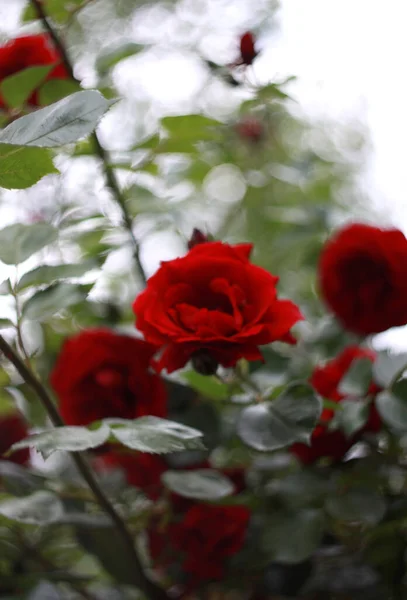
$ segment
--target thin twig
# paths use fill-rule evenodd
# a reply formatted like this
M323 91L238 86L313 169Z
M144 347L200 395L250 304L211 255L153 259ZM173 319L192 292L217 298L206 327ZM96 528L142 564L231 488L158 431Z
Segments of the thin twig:
M97 481L83 454L74 452L72 455L73 460L78 470L88 485L104 512L109 515L117 530L120 534L130 556L138 582L140 588L150 600L169 600L169 597L165 591L150 580L145 574L134 544L132 536L125 523L107 497ZM0 334L0 349L6 357L14 366L27 385L32 388L41 401L55 427L63 427L65 424L46 389L33 373L29 370L21 359L4 338Z
M132 226L132 219L127 209L125 200L113 169L110 167L108 154L101 144L96 132L93 132L92 138L96 152L102 163L104 173L107 184L111 191L116 202L121 209L123 224L129 234L133 248L133 254L139 277L140 275L145 284L147 279L140 257L140 249L139 244L134 234ZM44 27L49 34L53 42L61 57L63 63L71 79L80 85L80 82L74 74L73 67L64 44L50 22L40 0L30 0L36 12Z

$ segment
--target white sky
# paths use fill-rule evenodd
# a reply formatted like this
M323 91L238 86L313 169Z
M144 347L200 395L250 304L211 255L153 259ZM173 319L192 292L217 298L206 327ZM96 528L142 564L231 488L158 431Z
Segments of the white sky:
M407 0L280 0L280 34L261 37L260 41L263 51L255 63L255 77L263 82L293 74L299 78L294 93L307 112L318 117L324 115L342 118L357 117L369 127L373 150L366 185L373 200L384 212L392 223L407 232L406 170L407 119L406 114L407 98L406 73L407 39L406 30ZM12 35L15 29L18 7L22 0L0 0L0 34ZM178 75L176 83L156 90L159 71L151 71L151 84L145 86L152 95L159 93L164 103L166 92L182 96L179 86L183 78L191 83L191 72L180 73L181 61L177 65ZM392 346L407 350L407 333L403 329L379 336L385 345L390 339Z

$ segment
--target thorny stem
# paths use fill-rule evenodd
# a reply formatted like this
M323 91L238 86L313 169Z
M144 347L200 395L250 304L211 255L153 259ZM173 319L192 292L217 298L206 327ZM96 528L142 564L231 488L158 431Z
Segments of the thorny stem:
M101 508L111 519L122 538L132 562L139 586L149 600L169 600L169 597L165 591L149 579L145 574L133 542L132 536L124 522L99 485L83 453L72 453L72 458L78 470L93 493ZM4 338L0 334L0 349L9 361L13 364L17 371L27 384L37 394L55 427L63 427L65 424L46 389L42 384L16 353Z
M92 140L94 144L96 153L101 160L106 181L112 193L114 198L120 209L122 214L123 225L128 232L133 246L133 255L137 267L138 275L142 278L144 285L147 279L140 257L140 249L139 244L133 232L131 217L127 209L125 200L113 169L110 167L108 154L101 144L96 131L92 135ZM50 22L42 5L40 0L30 0L36 12L44 27L49 34L56 48L60 54L63 63L71 79L80 85L80 81L74 75L73 67L64 44Z

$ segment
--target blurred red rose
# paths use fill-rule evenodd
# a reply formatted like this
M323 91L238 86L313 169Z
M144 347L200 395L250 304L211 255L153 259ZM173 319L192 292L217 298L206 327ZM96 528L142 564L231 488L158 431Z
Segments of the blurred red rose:
M346 437L341 430L328 431L328 426L336 411L329 409L324 409L321 416L321 424L317 425L312 434L310 446L299 443L293 445L290 449L303 463L308 464L314 462L322 457L329 457L336 461L341 460L355 442L359 440L364 432L378 432L381 427L381 420L373 402L370 406L370 412L367 422L363 428L350 437ZM320 367L316 367L311 377L310 381L314 388L322 397L338 403L345 399L351 400L339 392L338 388L341 380L356 359L367 358L373 362L376 356L374 352L354 346L345 348L339 356ZM368 393L374 395L381 390L372 380Z
M402 232L396 229L382 229L362 224L353 224L345 227L335 234L326 244L321 254L319 265L319 283L322 295L327 305L348 330L361 335L366 335L381 332L395 326L407 324L407 241Z
M277 298L276 286L278 279L263 269L250 263L249 256L252 249L252 244L229 245L219 242L209 242L196 245L184 257L162 263L157 273L148 280L146 289L136 299L133 306L136 317L136 326L144 335L146 340L162 348L163 352L156 366L158 370L166 369L171 372L184 366L191 358L210 372L213 363L219 363L226 367L234 366L239 359L256 360L263 359L258 346L278 340L296 343L289 330L302 316L297 306L289 300L281 300Z
M61 414L66 423L70 425L85 425L97 420L109 417L132 419L147 415L166 417L166 389L161 379L149 371L149 365L151 358L156 351L155 347L144 341L133 337L118 334L106 329L88 329L65 341L51 376L51 384L58 397Z
M8 460L23 465L29 461L30 456L29 449L25 449L19 450L6 457L4 455L10 448L13 444L27 437L28 433L26 425L21 415L16 413L12 414L0 415L0 460Z
M255 48L255 38L251 32L246 32L241 36L240 41L240 58L241 56L240 64L251 65L256 57L257 57L258 53Z
M161 483L161 476L168 468L164 460L159 456L145 453L109 451L105 454L97 458L94 465L98 471L109 470L113 468L119 468L123 470L128 484L141 490L151 499L156 501L161 494L163 487Z
M222 579L225 569L225 560L238 552L243 546L251 512L245 506L219 506L209 505L198 503L187 511L180 522L170 525L167 530L162 532L161 541L156 532L150 533L150 552L154 559L163 553L164 563L168 563L170 556L176 557L175 551L180 551L184 556L182 566L184 571L191 576L197 584L200 580L217 580Z
M51 65L55 64L55 66L46 77L46 80L59 79L67 79L69 76L59 54L54 48L48 34L39 34L19 37L12 40L0 48L0 81L29 67ZM34 91L27 102L28 105L39 106L38 96L38 92ZM4 108L6 105L0 95L0 108Z

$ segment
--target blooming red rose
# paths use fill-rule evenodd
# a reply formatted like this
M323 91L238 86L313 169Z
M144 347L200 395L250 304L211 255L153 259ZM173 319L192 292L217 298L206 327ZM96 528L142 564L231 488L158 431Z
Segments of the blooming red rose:
M407 240L401 231L394 229L382 229L362 224L352 224L341 229L327 242L321 254L319 266L319 283L322 295L327 305L348 330L363 335L381 332L395 326L407 324Z
M336 461L341 460L355 442L359 440L363 433L380 431L381 425L381 420L373 402L372 402L367 422L363 428L350 437L346 437L342 431L338 430L329 431L328 426L336 411L329 409L324 409L319 423L312 433L310 446L298 443L291 446L291 451L305 464L311 463L322 457L329 457ZM376 356L374 352L354 346L349 346L340 355L323 366L315 368L310 380L313 387L322 397L338 403L345 399L352 399L340 393L338 389L340 382L355 360L363 358L367 358L373 362ZM381 390L372 380L368 393L374 395Z
M46 80L59 79L65 79L69 77L65 67L62 63L60 55L54 48L48 34L38 34L19 37L9 42L0 48L0 81L27 68L37 66L56 65L47 75ZM35 90L26 103L30 105L38 106L38 94ZM0 97L0 108L5 106L5 101Z
M134 452L128 452L110 451L96 459L95 464L96 470L108 470L112 468L119 468L123 470L128 484L136 487L144 492L150 499L155 500L160 496L162 491L161 476L168 468L164 460L159 456L144 453Z
M120 335L106 329L88 329L65 341L51 376L51 384L58 397L61 414L66 423L70 425L85 425L97 420L109 417L132 419L147 415L166 417L166 390L164 384L159 377L149 371L149 362L157 349L145 341L126 335Z
M148 280L147 287L136 299L133 306L136 317L136 326L144 335L146 340L162 348L163 352L156 366L159 370L166 368L169 373L182 367L192 358L209 368L211 360L226 367L234 366L239 359L255 360L262 359L258 346L278 340L293 343L294 339L289 332L291 328L302 316L297 306L288 300L278 300L276 290L277 278L249 261L252 244L229 245L219 242L207 242L193 247L184 257L162 263L157 273Z
M14 452L6 457L4 455L10 448L14 444L27 437L28 433L26 425L20 414L14 413L0 416L0 460L8 460L23 465L29 461L30 456L29 449L27 448Z
M250 512L245 506L219 506L200 504L195 505L187 511L181 522L170 525L167 532L163 534L168 545L173 549L172 556L178 551L184 555L183 568L195 581L200 580L222 579L225 569L225 560L238 552L243 546L250 516ZM164 550L158 542L155 535L151 535L154 553Z

